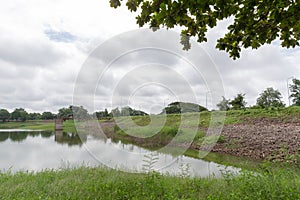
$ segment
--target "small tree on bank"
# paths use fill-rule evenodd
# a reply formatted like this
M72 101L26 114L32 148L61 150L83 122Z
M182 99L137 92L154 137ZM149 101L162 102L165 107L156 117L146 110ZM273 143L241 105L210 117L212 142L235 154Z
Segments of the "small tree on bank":
M296 79L291 80L293 81L293 84L290 85L289 88L291 92L291 94L289 98L292 98L293 104L293 105L298 106L300 106L300 80Z
M281 99L282 98L281 93L277 90L276 90L271 87L269 88L268 88L261 93L257 100L257 106L262 107L260 108L278 107L283 107L285 106Z
M244 98L245 94L240 94L242 93L238 94L237 95L234 99L229 102L229 104L233 107L231 108L237 110L240 109L245 109L246 104L247 104Z
M230 109L230 105L229 104L230 100L228 98L228 100L223 96L222 97L223 99L217 104L217 108L218 106L219 110L224 111L226 111Z

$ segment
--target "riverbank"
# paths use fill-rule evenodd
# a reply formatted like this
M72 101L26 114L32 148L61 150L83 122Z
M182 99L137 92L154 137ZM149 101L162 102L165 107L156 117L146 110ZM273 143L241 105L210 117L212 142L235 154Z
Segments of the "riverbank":
M101 126L107 136L116 140L119 139L128 141L147 148L159 148L166 145L178 134L180 138L176 144L180 148L190 142L188 137L191 130L199 129L198 130L189 148L191 149L205 151L214 143L216 143L211 150L212 152L229 154L234 156L248 158L254 160L261 161L266 160L276 162L286 162L293 163L297 165L300 161L300 107L290 107L288 108L264 110L266 109L255 109L228 111L221 132L220 137L206 136L211 118L211 112L205 112L200 114L200 120L196 121L198 113L190 114L186 114L188 119L188 126L181 127L179 131L180 115L168 115L165 125L162 130L155 135L148 137L145 133L151 133L153 126L145 130L141 128L134 128L126 127L125 129L120 127L132 120L137 124L141 126L146 126L150 121L145 117L137 117L118 119L118 122L110 121L102 122ZM152 120L160 120L161 116L155 116Z
M151 121L149 116L121 117L117 118L118 124L113 120L99 121L102 129L106 135L114 140L123 140L144 147L154 149L167 145L178 133L180 136L176 144L179 147L186 147L187 143L192 142L189 149L198 150L206 150L211 143L216 142L216 145L212 148L212 152L229 154L234 156L247 158L260 161L265 160L277 162L291 162L297 164L300 162L300 107L287 107L289 108L271 109L258 109L232 110L225 113L220 111L221 114L226 114L222 131L220 137L216 138L207 135L207 131L210 124L212 112L201 112L199 117L199 113L184 114L188 120L188 126L181 127L181 130L178 130L181 120L181 115L167 115L165 124L161 130L157 133L153 134L156 129L155 124L160 124L164 117L160 115L155 116L151 116L154 123L147 127ZM54 121L28 121L26 122L12 122L0 123L0 129L5 128L16 128L40 130L54 130ZM76 128L73 120L65 121L63 128L65 132L76 132ZM131 128L127 126L125 129L118 126L128 124L133 121L139 126ZM198 130L192 140L190 138L191 133L194 129ZM94 129L89 127L88 130Z
M127 173L110 169L81 167L76 169L48 170L34 174L25 172L20 172L15 174L5 173L0 174L0 189L1 199L173 199L222 199L226 200L239 199L284 199L291 200L300 198L300 177L298 173L292 169L286 168L282 169L264 168L257 169L256 173L244 172L237 176L233 176L225 173L223 177L218 179L210 178L200 178L176 177L165 175L160 175L156 173L142 174Z

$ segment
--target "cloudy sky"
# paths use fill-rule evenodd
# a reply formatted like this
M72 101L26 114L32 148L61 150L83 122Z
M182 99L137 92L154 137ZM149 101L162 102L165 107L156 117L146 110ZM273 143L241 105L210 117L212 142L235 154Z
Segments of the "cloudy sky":
M278 41L264 46L258 50L243 50L241 58L235 61L229 58L225 52L220 52L214 48L217 38L223 35L230 20L220 22L218 27L209 31L208 36L208 44L194 45L192 51L188 53L179 51L179 38L173 33L154 33L153 39L148 31L139 31L133 15L126 8L110 9L108 0L92 0L82 1L60 0L11 0L2 2L0 10L0 108L6 108L10 111L20 106L31 112L50 111L54 112L73 103L80 103L83 98L93 101L93 109L98 110L128 104L136 108L145 110L149 112L157 112L165 105L174 100L192 101L211 108L215 107L215 103L223 94L227 98L232 98L238 93L245 93L248 105L254 105L258 96L266 87L273 87L281 92L284 100L288 105L287 92L287 82L290 77L300 78L300 47L288 50L281 48ZM147 49L150 43L156 49ZM215 95L208 91L219 90Z

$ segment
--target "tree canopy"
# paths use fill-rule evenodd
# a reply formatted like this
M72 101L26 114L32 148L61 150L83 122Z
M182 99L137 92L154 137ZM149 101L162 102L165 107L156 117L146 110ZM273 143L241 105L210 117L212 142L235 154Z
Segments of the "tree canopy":
M11 114L11 118L12 120L21 121L26 121L28 114L25 110L26 109L20 108L18 108L14 110Z
M285 106L281 99L282 98L281 93L277 90L273 89L275 88L269 87L271 88L268 88L261 93L257 100L257 105L263 108L276 107L283 107Z
M168 104L168 106L163 109L162 113L171 114L176 114L192 112L198 112L207 111L207 108L206 108L194 103L180 102L175 102Z
M239 109L245 109L246 104L247 104L244 97L246 95L244 94L240 94L242 93L238 94L237 95L234 99L229 102L229 104L233 107L231 108L236 110Z
M8 120L10 117L10 113L5 109L1 109L0 112L0 120L4 122Z
M148 25L154 29L162 27L173 28L177 26L183 27L181 41L185 50L190 49L190 44L189 40L191 36L196 36L198 42L203 42L207 41L207 33L208 29L217 26L217 22L227 18L232 17L233 23L228 26L228 31L223 37L218 39L216 47L220 50L224 50L229 53L230 57L235 59L240 57L241 48L251 48L255 49L265 44L269 44L276 39L279 38L281 42L281 46L289 48L299 46L300 34L300 4L299 0L263 0L259 1L249 0L194 0L154 0L150 1L142 0L127 0L126 5L130 11L139 13L136 18L137 24L141 27ZM110 0L111 7L118 8L121 4L121 0Z

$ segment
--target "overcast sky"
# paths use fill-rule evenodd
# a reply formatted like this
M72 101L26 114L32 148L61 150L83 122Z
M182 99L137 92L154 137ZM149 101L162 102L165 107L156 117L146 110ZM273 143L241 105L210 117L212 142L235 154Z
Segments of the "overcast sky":
M111 49L95 54L104 66L112 62L109 58L119 57L119 48L130 50L137 48L147 39L137 33L136 41L132 45L132 38L126 41L126 37L115 37L121 34L126 36L126 32L136 30L135 15L124 8L115 9L109 8L109 0L90 0L82 1L60 0L11 0L2 2L0 10L0 108L5 108L11 111L15 108L22 107L31 112L50 111L54 112L73 103L74 89L76 85L98 79L96 88L85 88L86 91L94 90L95 109L100 110L126 104L150 112L156 112L182 94L190 97L189 91L193 93L195 98L188 99L184 97L180 100L192 101L205 106L207 98L209 108L214 108L208 85L214 85L215 70L211 75L204 73L203 77L199 77L184 59L165 53L151 50L130 53L114 62L100 78L93 70L97 70L97 64L90 72L85 74L85 79L77 78L95 50L105 44L115 45L115 50ZM235 61L228 57L227 53L219 51L215 49L216 40L223 35L230 20L219 23L219 27L209 31L208 36L208 43L199 45L209 55L214 67L221 79L225 97L231 99L238 93L245 93L248 105L254 105L260 92L269 87L273 87L282 93L284 102L288 105L287 92L287 79L292 76L300 79L300 48L286 50L276 41L257 50L243 50L241 58ZM161 34L160 39L163 44L171 48L172 44L177 47L180 42L169 38L168 34ZM205 71L204 66L213 66L205 61L201 69ZM88 83L85 87L91 87Z

